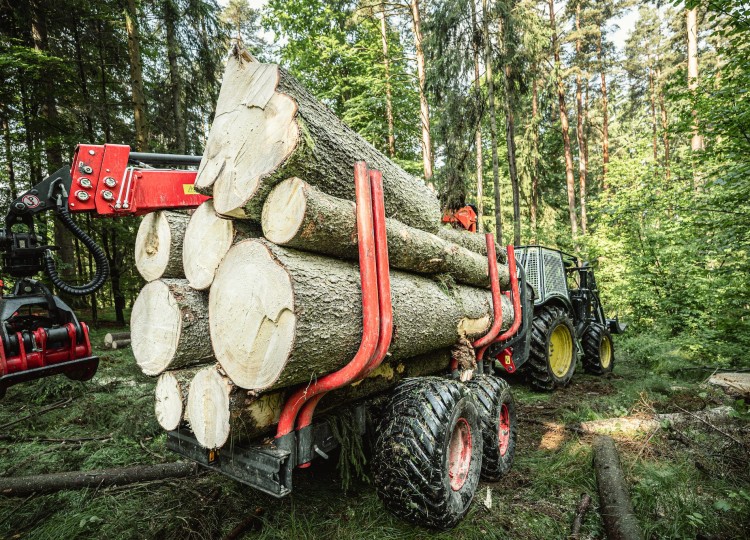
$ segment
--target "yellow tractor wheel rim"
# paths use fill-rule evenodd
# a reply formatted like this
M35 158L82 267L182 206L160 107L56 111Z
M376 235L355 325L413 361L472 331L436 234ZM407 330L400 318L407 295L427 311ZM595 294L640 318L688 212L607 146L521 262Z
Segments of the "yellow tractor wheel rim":
M606 369L610 366L612 358L612 348L610 340L607 336L603 336L600 345L600 363L602 368Z
M573 342L571 333L568 327L564 324L560 324L553 330L549 344L549 360L552 371L558 378L564 377L568 372L572 363L573 357Z

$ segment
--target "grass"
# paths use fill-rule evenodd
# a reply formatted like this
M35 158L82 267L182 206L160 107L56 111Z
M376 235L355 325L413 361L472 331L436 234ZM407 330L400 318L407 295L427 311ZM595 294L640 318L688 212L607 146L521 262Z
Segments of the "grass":
M263 516L245 538L297 540L311 538L446 539L537 539L566 538L581 493L589 493L595 500L583 523L582 538L603 538L603 525L596 509L596 482L591 463L591 439L552 426L602 418L702 409L733 401L701 383L708 374L689 372L678 374L644 368L624 342L615 375L603 379L577 373L569 388L550 394L537 394L518 381L513 389L520 406L521 430L514 469L501 483L481 485L467 518L452 532L436 533L401 522L386 512L369 483L355 480L344 494L334 458L295 474L295 494L279 501L218 475L205 473L193 478L153 482L118 488L61 493L24 499L0 498L0 538L219 539L262 508ZM0 475L23 475L154 463L178 459L165 449L165 437L153 417L153 379L142 376L128 351L98 351L103 356L98 375L88 383L72 382L60 376L12 387L0 407L0 425L31 415L1 432L15 440L0 440ZM637 515L648 538L745 538L750 536L750 475L747 457L725 437L703 426L685 432L687 444L674 439L668 430L617 440ZM750 444L747 418L738 420L731 433ZM95 346L102 342L103 330L92 335ZM44 413L38 411L63 401L61 406ZM741 413L747 413L745 404L736 404Z

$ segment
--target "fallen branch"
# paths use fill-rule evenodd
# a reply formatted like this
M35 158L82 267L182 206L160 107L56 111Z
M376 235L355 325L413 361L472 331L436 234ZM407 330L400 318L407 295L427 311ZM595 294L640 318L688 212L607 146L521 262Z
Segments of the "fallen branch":
M23 497L35 494L50 493L65 490L72 490L126 485L140 482L182 477L194 475L198 470L198 464L191 462L176 462L153 465L145 465L90 471L77 471L18 477L8 477L0 478L0 495L11 497Z
M722 435L731 440L740 446L746 449L746 446L744 442L727 433L711 423L704 417L700 416L696 414L686 410L681 407L677 406L680 410L701 422ZM730 406L725 408L731 410Z
M591 497L587 493L583 493L577 508L571 529L570 540L578 540L582 524L591 502Z
M255 512L249 516L230 531L222 540L236 540L243 537L249 531L260 531L263 523L261 519L265 512L265 509L258 507L260 508L256 508Z
M44 443L76 444L78 444L93 441L103 441L111 439L111 435L91 437L61 438L28 437L21 437L2 434L4 435L0 435L0 441L17 442Z
M627 485L621 466L618 452L613 439L607 436L599 436L594 442L594 466L597 480L599 497L599 510L604 523L608 540L638 540L643 538L639 524L634 514Z
M0 425L0 430L8 429L6 428L22 422L28 419L45 413L65 406L71 402L72 402L73 398L72 397L65 400L61 401L35 412L27 415L23 417L12 421L2 425Z

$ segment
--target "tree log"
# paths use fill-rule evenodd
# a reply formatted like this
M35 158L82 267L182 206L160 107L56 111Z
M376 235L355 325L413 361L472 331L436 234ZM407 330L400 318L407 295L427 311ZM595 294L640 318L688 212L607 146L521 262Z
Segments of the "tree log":
M168 368L173 369L206 362L214 359L209 336L207 294L189 287L186 280L164 279L148 283L142 290L134 304L131 315L131 329L133 353L138 364L146 375L158 375Z
M142 482L190 476L198 473L199 467L197 463L191 462L175 462L152 465L145 465L89 471L78 471L19 477L0 477L0 495L18 497L25 497L37 494L51 493L64 490L95 489L113 486L119 486Z
M286 398L291 394L291 389L282 389L259 395L255 392L244 390L234 385L218 366L206 366L197 373L190 386L187 408L190 426L199 444L210 449L221 447L230 440L235 443L267 435L277 423ZM401 361L388 360L363 380L330 393L322 400L317 408L318 415L336 407L383 392L405 378L433 374L448 368L450 360L450 350L439 350L429 354Z
M599 510L603 520L608 540L641 540L643 536L637 519L633 511L628 488L621 466L618 452L613 439L606 436L598 436L594 442L594 466L597 480L599 497Z
M111 348L112 343L117 340L130 339L131 335L130 332L119 332L117 333L107 333L104 338L104 344L105 348Z
M353 202L328 195L298 178L290 178L280 183L271 191L263 207L262 220L263 234L267 239L276 244L348 259L359 260L355 207ZM423 274L449 274L458 282L480 287L489 287L487 258L460 246L442 239L435 235L403 224L395 219L386 218L386 226L390 266ZM507 266L498 267L501 286L507 288L509 281Z
M260 228L252 223L235 221L220 217L215 211L213 200L208 200L200 205L191 216L186 229L182 251L183 263L185 275L191 287L197 290L205 290L210 287L219 264L229 249L235 242L248 238L260 237Z
M450 226L441 226L437 232L437 236L445 240L456 244L486 257L487 253L485 238L483 234L472 233L467 231L454 228ZM498 243L496 238L496 251L498 260L503 263L507 263L507 254L505 248Z
M362 339L362 311L359 269L357 264L280 247L263 240L245 240L232 247L220 265L210 291L209 303L211 339L217 359L232 381L242 388L260 390L284 387L304 382L342 367L353 357ZM391 273L394 329L390 351L393 359L406 358L453 345L463 336L473 339L484 334L492 323L491 295L488 290L458 285L451 288L421 276L395 271ZM503 317L507 328L513 317L512 304L503 295Z
M190 383L201 368L197 367L187 369L167 371L161 374L157 380L155 392L155 412L157 420L162 427L168 431L176 429L187 417L187 400Z
M440 208L436 194L421 180L407 173L342 122L298 82L279 66L257 62L246 52L235 49L228 59L213 123L195 184L199 192L213 195L216 210L220 215L260 221L263 201L275 184L289 177L298 176L331 195L354 201L353 169L355 162L362 160L383 173L386 213L411 226L432 232L437 230L440 218Z
M112 342L111 347L114 350L126 348L131 345L131 339L125 339L121 340L117 340Z
M149 213L143 218L138 230L135 246L135 260L138 271L146 281L151 281L161 278L184 278L182 259L183 240L189 217L186 213L166 210Z

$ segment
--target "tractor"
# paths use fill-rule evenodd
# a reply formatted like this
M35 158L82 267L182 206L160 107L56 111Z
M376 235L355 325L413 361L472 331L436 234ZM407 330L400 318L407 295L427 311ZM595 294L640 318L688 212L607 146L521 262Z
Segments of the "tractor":
M605 316L592 267L586 262L580 263L575 256L561 251L536 245L516 247L519 266L523 268L527 284L534 290L533 319L529 331L528 359L525 363L525 370L533 387L539 390L548 391L567 385L575 372L577 360L580 356L585 371L594 375L604 375L612 372L615 362L612 334L622 334L627 326L619 322L618 318L609 319Z

